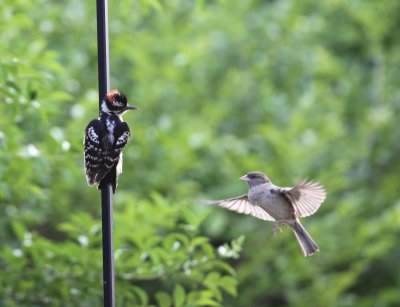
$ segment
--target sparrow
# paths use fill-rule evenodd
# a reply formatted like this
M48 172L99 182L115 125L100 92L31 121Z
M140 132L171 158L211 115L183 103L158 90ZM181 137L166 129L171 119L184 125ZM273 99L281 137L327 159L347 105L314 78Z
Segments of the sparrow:
M209 205L217 205L239 213L249 214L259 219L275 222L272 229L275 236L281 225L288 225L292 230L296 238L305 257L313 255L320 250L318 246L308 233L298 218L310 216L315 213L326 198L326 193L323 187L318 183L306 180L302 180L293 187L280 187L273 184L266 174L261 172L253 171L239 178L249 184L249 190L247 194L232 198L221 200L210 200L202 201L202 204Z

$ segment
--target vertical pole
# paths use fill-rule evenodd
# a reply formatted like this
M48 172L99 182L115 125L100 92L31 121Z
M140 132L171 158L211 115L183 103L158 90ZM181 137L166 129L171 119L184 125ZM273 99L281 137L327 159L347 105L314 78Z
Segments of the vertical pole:
M109 57L108 34L108 5L107 0L97 0L97 31L98 53L98 71L99 93L99 112L101 108L101 101L109 90Z
M113 225L112 190L111 184L107 184L101 189L102 207L102 234L103 256L103 279L104 301L104 307L114 307L115 305L114 267L113 246ZM97 14L97 31L98 53L98 71L99 93L99 114L101 109L101 101L109 90L109 60L108 37L108 5L107 0L96 0Z
M103 187L101 191L102 203L102 233L103 255L103 280L104 302L104 307L115 307L115 294L114 271L113 242L113 219L112 196L112 189L111 184L108 184Z

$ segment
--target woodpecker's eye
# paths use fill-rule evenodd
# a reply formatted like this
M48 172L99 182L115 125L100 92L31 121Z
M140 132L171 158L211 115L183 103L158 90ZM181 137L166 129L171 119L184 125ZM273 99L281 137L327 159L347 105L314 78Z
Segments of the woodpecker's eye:
M120 93L116 93L118 94L114 94L115 99L119 101L123 100L122 99L122 97Z
M127 104L127 100L125 95L120 92L118 92L113 95L114 96L114 100L113 103L117 105L125 105Z

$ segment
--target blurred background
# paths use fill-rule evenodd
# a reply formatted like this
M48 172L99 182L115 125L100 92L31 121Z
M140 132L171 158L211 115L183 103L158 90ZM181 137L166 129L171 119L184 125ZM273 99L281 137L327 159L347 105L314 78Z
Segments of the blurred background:
M400 1L332 0L325 1L299 0L252 1L182 0L122 0L109 2L109 15L111 88L121 89L140 110L124 115L134 134L124 153L124 169L114 201L117 306L398 306L400 299L400 194L399 190L400 154ZM102 300L101 216L100 193L87 186L83 169L83 130L98 112L95 1L2 0L0 14L0 306L101 306ZM215 207L201 207L196 200L201 198L218 199L244 194L248 187L237 178L251 170L264 171L277 185L289 186L301 178L308 178L321 182L328 192L328 198L317 213L302 222L320 246L320 254L304 259L292 232L286 227L276 240L271 231L272 224Z

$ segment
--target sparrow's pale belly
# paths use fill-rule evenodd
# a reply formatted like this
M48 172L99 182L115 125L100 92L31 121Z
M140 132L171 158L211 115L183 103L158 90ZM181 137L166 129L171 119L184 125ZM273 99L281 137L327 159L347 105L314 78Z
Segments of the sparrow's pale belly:
M249 193L249 200L252 204L257 205L261 207L270 215L276 220L290 219L294 219L294 211L292 206L288 200L283 196L275 193L271 193L267 192L257 193Z

